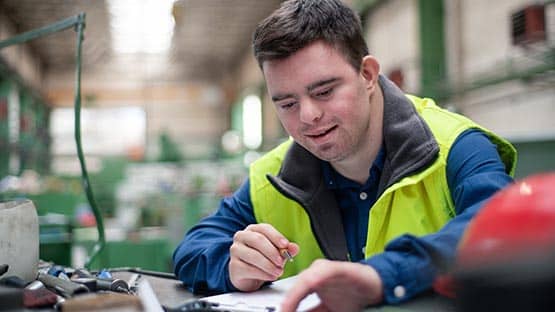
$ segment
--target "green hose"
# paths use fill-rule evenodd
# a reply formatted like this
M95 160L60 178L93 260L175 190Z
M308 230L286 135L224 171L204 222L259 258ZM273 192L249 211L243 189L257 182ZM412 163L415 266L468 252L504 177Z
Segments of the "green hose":
M80 119L81 105L81 61L83 34L85 26L85 13L79 13L76 26L77 38L76 65L75 103L74 108L75 106L75 138L77 149L77 153L81 167L83 188L84 188L88 201L95 217L98 233L98 239L89 257L85 263L85 268L90 268L91 263L93 262L105 246L105 234L102 216L94 198L87 170L82 148L81 137L81 123Z

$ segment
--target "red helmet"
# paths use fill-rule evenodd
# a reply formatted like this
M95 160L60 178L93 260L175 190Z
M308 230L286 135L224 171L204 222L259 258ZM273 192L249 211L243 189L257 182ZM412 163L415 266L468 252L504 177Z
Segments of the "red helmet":
M528 177L513 184L495 194L484 206L469 225L460 243L457 259L457 265L462 267L494 263L506 260L510 261L533 256L541 256L547 252L551 252L555 247L555 173L547 173Z
M495 194L482 208L469 225L460 243L454 275L454 284L448 283L442 286L453 286L456 294L459 311L555 311L555 236L555 173L546 173L528 177L513 184Z

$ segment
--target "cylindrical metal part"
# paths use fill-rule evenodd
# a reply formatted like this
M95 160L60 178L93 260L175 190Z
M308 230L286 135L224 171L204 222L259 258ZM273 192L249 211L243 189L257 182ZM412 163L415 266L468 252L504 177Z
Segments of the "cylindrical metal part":
M36 278L39 256L39 230L37 213L33 202L29 200L16 200L0 202L0 264L8 264L9 268L6 274L17 276L28 282L32 281Z
M129 287L127 283L123 280L119 279L97 279L97 290L106 290L120 292L127 292L129 291Z

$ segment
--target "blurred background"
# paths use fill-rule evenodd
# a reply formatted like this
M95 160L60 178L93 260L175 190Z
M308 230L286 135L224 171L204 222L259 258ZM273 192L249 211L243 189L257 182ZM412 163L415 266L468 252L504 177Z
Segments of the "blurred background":
M255 25L281 3L276 0L0 0L0 40L86 12L86 24L83 48L81 132L92 188L106 226L107 245L94 267L138 266L147 269L171 271L171 253L186 231L201 218L216 209L220 198L233 192L246 178L248 164L286 137L267 96L262 75L251 53L250 40ZM507 0L345 0L359 12L371 53L380 60L382 71L406 92L436 99L439 105L467 116L511 141L519 152L517 178L555 169L555 1ZM82 266L97 236L94 217L81 185L81 176L74 136L74 108L76 31L66 30L27 43L0 50L0 200L24 197L32 199L40 217L40 258L64 265Z

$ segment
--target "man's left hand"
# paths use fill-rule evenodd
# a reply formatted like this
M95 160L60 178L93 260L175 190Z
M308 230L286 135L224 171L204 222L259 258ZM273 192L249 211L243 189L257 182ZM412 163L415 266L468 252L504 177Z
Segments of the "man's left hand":
M295 311L301 300L310 294L315 292L319 297L322 303L313 311L360 311L369 305L380 303L383 299L383 287L381 279L375 270L370 266L358 263L324 260L320 259L313 262L311 266L299 274L296 283L287 293L281 307L281 311L286 312L291 312Z

